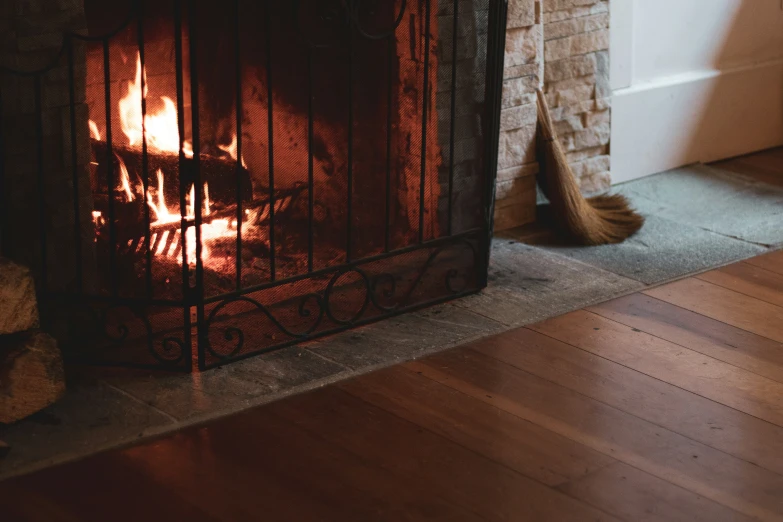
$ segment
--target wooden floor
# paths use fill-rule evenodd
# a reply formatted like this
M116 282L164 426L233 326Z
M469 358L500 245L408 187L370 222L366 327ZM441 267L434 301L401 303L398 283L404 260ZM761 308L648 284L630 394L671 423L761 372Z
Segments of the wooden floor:
M778 252L602 304L433 356L288 399L130 449L110 452L0 484L0 521L312 521L398 521L419 520L480 521L669 521L783 520L783 252Z

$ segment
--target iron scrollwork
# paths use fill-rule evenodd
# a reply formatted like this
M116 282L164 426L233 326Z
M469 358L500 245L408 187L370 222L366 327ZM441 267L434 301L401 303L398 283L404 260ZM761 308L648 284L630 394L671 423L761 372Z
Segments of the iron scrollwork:
M478 261L478 252L473 242L467 238L455 242L433 248L403 293L399 293L400 287L397 277L385 271L371 277L366 270L358 266L345 267L334 272L328 280L322 291L302 295L298 300L298 315L302 318L315 317L306 329L297 331L288 327L265 305L246 295L225 299L211 310L206 320L202 341L208 353L220 361L227 361L242 353L246 343L246 336L242 329L234 324L218 326L220 322L236 320L247 324L248 319L233 319L258 311L267 317L278 331L288 337L277 344L283 344L291 340L301 341L317 336L325 317L339 330L347 329L372 319L385 317L417 304L413 297L434 264L444 253L453 252L455 248L468 248L473 266L466 266L463 273L452 267L443 274L443 286L450 295L457 295L470 288L470 274L474 274ZM362 303L346 318L340 316L334 298L339 288L346 289L348 285L340 286L339 281L349 274L354 274L359 277L352 283L355 288L352 292L364 294L361 298L356 295L350 299L354 303ZM212 337L213 328L218 328L222 333L222 338L231 347L227 350L215 350ZM236 303L249 305L250 309L235 313L221 313L229 306ZM254 347L250 351L270 349L272 347Z
M88 300L82 300L77 303L71 303L69 322L68 344L72 345L79 344L87 346L95 346L108 351L118 351L126 347L143 343L150 355L164 367L177 367L183 362L188 352L184 340L170 334L160 339L156 339L160 334L156 334L145 308L140 305L116 304L105 306L97 305ZM135 331L139 334L134 336L130 335Z
M308 303L313 302L317 308L315 319L309 327L302 331L295 331L288 328L264 305L252 298L245 296L239 296L224 300L212 309L205 322L205 330L201 340L210 354L216 358L222 360L229 359L241 352L245 342L245 335L241 328L234 326L221 326L224 341L234 344L228 352L219 352L214 348L210 334L214 322L220 318L220 312L228 306L237 303L246 303L266 316L275 326L279 331L292 338L299 339L307 338L316 330L321 323L325 312L325 306L323 297L315 292L301 296L299 300L298 311L299 317L308 318L312 316L312 311L308 307Z

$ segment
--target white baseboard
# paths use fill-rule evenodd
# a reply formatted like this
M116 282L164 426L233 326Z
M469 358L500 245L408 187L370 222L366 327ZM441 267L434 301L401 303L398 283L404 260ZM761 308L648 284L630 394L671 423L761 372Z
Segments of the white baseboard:
M613 183L623 182L692 163L713 161L783 145L783 59L727 70L692 72L618 90L613 93L612 110L611 167Z

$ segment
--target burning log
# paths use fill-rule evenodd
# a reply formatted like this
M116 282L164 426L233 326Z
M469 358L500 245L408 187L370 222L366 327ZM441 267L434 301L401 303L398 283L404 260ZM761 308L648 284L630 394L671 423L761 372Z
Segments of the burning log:
M176 258L180 257L182 245L181 223L178 221L158 222L150 224L150 238L151 250L158 255ZM220 210L212 212L208 215L202 216L202 226L208 227L204 234L208 241L235 241L237 225L237 204L231 204ZM272 206L271 199L251 201L242 205L243 217L242 226L259 228L268 224L271 214ZM294 203L300 194L307 188L303 184L292 189L277 191L274 204L274 210L277 216L284 216L294 208ZM133 237L121 239L120 251L131 253L145 253L146 230L142 230ZM251 236L244 234L244 242L260 241L268 246L268 235L255 234ZM225 233L216 238L210 236L215 234L218 228Z
M238 172L236 161L229 157L217 157L201 154L199 161L201 182L208 185L211 199L217 203L235 202L237 198L237 171L239 174L239 193L242 201L250 201L252 197L252 185L249 171L241 166ZM164 174L166 197L170 202L179 202L180 183L185 191L194 183L196 163L193 158L184 158L181 172L179 155L175 153L147 150L147 169L149 186L156 186L155 175L159 170ZM142 184L141 176L144 171L142 148L113 144L113 176L115 183L115 189L130 190L136 195L141 195L143 191L138 189ZM108 147L106 142L92 139L93 165L95 169L93 175L93 193L107 194L108 175L107 168ZM128 186L123 188L122 165L124 165L129 176Z

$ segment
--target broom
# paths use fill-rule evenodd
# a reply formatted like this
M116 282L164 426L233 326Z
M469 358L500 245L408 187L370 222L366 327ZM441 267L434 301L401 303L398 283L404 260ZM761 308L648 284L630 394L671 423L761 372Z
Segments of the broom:
M552 219L556 228L570 240L583 245L596 245L620 243L638 231L644 223L644 218L630 208L628 200L622 195L602 195L586 198L582 195L564 152L558 141L547 102L542 91L538 88L537 95L539 130L539 154L540 170L538 181L544 194L550 202L552 213Z

